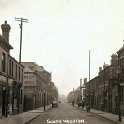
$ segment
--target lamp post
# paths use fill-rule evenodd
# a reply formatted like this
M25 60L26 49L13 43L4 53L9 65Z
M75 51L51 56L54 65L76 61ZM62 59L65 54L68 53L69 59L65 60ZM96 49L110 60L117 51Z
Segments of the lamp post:
M72 102L74 107L75 97L75 92L73 87L73 101Z
M82 100L82 77L80 80L80 92L81 102Z

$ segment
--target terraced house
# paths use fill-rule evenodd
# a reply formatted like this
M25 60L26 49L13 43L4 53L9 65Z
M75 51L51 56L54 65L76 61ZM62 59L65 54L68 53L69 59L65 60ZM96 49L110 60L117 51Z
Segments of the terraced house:
M121 111L121 115L122 113L124 116L124 45L122 48L118 50L115 54L112 54L111 59L110 65L108 65L104 64L102 69L102 67L99 68L99 72L98 75L86 83L85 84L86 89L85 90L87 95L86 96L87 101L89 101L89 95L90 97L90 103L92 108L108 112L116 114L118 114L119 111ZM120 110L118 109L120 108Z

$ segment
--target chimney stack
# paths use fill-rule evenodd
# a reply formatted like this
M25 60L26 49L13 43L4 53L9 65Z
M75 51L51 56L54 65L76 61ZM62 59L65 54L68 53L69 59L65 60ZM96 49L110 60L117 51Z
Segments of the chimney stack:
M84 78L84 84L88 83L87 82L87 78Z
M101 72L102 71L102 67L99 67L99 72Z
M8 25L6 20L5 23L1 25L2 31L2 35L9 44L9 33L11 28L9 24Z
M111 59L111 65L118 65L118 58L117 54L112 54Z
M103 68L104 69L110 65L104 63Z

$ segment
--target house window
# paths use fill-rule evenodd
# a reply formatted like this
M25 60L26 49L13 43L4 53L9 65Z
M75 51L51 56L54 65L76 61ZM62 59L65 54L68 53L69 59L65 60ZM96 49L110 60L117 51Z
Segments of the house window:
M6 57L5 53L2 53L2 71L5 72L6 70Z
M16 65L16 69L15 76L17 80L17 63Z
M20 71L21 71L19 66L19 82L20 80L20 76L21 78L20 73L21 75Z
M12 63L12 77L14 75L13 72L13 60Z
M9 60L9 75L11 75L11 60Z

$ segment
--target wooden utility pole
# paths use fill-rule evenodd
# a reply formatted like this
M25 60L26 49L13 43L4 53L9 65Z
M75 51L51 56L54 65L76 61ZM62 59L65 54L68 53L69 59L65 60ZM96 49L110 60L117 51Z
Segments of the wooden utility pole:
M22 34L23 26L23 22L28 23L28 19L20 18L15 18L15 20L20 22L19 27L20 25L20 44L19 57L19 63L21 63L21 58L22 44ZM18 86L18 93L17 100L18 98L17 104L18 108L18 112L19 114L20 101L20 99L23 99L19 97L23 95L22 94L21 89L22 91L21 87ZM21 93L21 94L20 95L20 93Z
M90 112L91 104L91 94L90 81L90 63L91 65L90 61L90 57L91 51L89 49L89 110Z
M20 46L19 59L20 64L21 62L21 57L22 45L22 34L23 26L23 22L28 23L28 19L20 18L15 18L16 21L20 21L20 25L19 23L20 29Z

